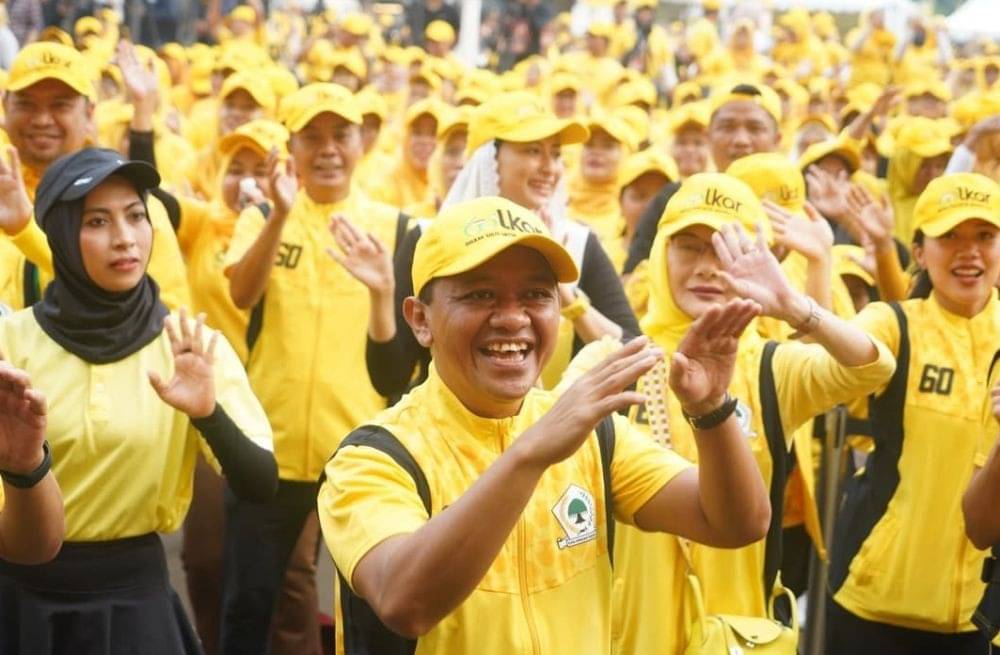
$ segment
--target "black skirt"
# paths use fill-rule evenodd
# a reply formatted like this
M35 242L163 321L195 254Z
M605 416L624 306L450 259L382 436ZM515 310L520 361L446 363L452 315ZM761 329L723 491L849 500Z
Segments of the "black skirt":
M158 534L149 534L137 537L97 543L66 543L54 561L38 566L22 566L0 561L0 653L6 655L202 655L200 643L169 580L163 547Z

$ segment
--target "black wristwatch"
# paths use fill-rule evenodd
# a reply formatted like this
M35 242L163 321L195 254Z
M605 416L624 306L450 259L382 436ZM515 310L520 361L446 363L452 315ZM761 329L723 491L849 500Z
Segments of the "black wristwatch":
M27 474L18 474L2 470L0 470L0 477L6 483L18 488L25 489L32 488L46 476L50 469L52 460L49 448L47 441L42 444L43 452L43 460L39 466L31 472Z
M716 409L706 414L699 416L691 416L682 410L682 414L689 424L696 430L708 430L717 427L730 417L736 409L738 404L738 399L732 396L727 392L721 405Z

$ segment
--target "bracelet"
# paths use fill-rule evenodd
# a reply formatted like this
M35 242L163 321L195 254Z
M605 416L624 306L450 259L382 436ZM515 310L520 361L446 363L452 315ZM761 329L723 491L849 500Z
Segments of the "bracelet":
M590 307L590 302L588 297L579 290L574 290L575 298L573 302L561 308L560 312L563 317L570 321L575 321L584 315Z
M682 414L689 424L696 430L710 430L720 425L730 417L735 411L738 405L738 399L732 396L727 392L722 403L719 407L704 415L695 417L688 414L682 409Z
M0 477L6 483L17 488L24 489L32 488L46 476L50 469L52 460L49 448L47 441L43 441L42 447L43 451L43 460L39 466L28 474L18 474L7 471L0 470Z
M798 325L794 326L795 332L797 336L801 336L809 334L814 331L819 324L821 318L818 305L810 296L805 296L810 306L810 312L808 317Z

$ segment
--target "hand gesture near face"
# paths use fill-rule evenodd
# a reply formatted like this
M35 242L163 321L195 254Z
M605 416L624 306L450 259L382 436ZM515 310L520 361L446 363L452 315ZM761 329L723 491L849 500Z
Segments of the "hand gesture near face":
M32 202L28 196L23 178L20 160L17 150L14 146L6 146L6 161L0 157L0 229L10 235L18 234L24 228L31 217L33 209Z
M13 366L0 355L0 469L20 475L31 473L40 465L43 459L42 445L45 437L47 414L46 400L42 392L32 387L29 375L24 371Z
M342 266L355 278L371 290L384 293L391 293L394 289L394 274L391 255L379 239L370 233L363 233L354 226L343 216L338 215L331 220L329 229L335 240L339 249L327 248L328 255Z
M169 339L174 358L174 376L169 382L164 382L156 372L150 370L148 374L151 385L164 402L192 418L203 418L212 414L216 406L213 368L215 348L219 332L213 331L206 348L203 337L205 314L198 314L193 331L184 308L179 311L179 327L175 328L169 317L163 324Z
M769 249L763 234L762 226L758 226L756 240L752 241L740 224L730 224L724 226L712 236L712 242L722 267L718 275L734 296L754 301L761 309L761 314L785 320L789 313L788 303L795 293L777 260Z

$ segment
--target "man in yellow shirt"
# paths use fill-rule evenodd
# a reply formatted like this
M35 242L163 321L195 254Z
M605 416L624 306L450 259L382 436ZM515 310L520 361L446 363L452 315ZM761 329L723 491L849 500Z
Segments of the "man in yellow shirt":
M385 400L376 392L366 374L365 348L370 301L367 289L327 255L336 245L330 231L332 218L340 217L394 249L399 210L371 200L352 184L354 168L361 157L360 111L351 92L337 84L310 84L283 99L285 125L291 133L288 162L270 159L273 206L266 217L258 205L244 210L237 221L225 260L232 299L237 307L249 310L247 375L273 426L280 481L276 499L266 505L238 503L229 507L229 519L235 523L224 580L224 611L220 650L264 653L273 606L287 568L297 589L286 591L289 598L306 598L298 612L281 613L298 617L305 624L292 630L298 640L287 652L317 651L315 560L319 534L315 511L316 480L344 434L385 407ZM291 552L305 530L304 543L313 547Z
M33 304L40 298L41 291L52 277L51 255L45 237L31 215L31 205L36 186L49 165L61 157L87 147L93 127L93 110L96 97L89 66L81 54L69 47L53 43L34 43L22 49L12 64L3 99L5 130L16 153L8 151L0 168L0 293L0 301L16 309ZM162 204L151 195L149 209L155 237L149 272L159 285L163 301L172 309L190 303L183 263L174 233Z
M638 436L623 417L609 415L644 399L627 388L663 356L642 337L631 342L572 385L560 399L534 386L555 344L559 320L557 282L571 282L578 274L570 254L551 237L540 219L524 208L498 197L484 197L455 205L439 215L418 242L413 264L414 294L405 300L404 313L418 340L432 351L434 365L427 381L366 426L352 432L328 464L319 500L323 532L342 578L340 628L346 653L400 652L410 638L409 653L487 654L512 652L597 654L610 652L612 513L621 521L722 546L735 547L762 536L770 516L763 485L725 389L732 371L738 336L759 309L753 302L734 301L707 314L690 332L673 359L671 385L694 426L702 466L699 472L668 450Z

